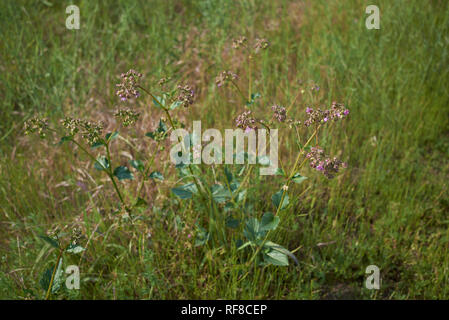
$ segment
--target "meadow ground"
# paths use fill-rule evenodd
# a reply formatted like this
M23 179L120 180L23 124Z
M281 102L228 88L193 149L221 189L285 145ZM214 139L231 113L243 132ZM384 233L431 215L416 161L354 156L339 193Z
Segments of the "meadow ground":
M0 1L0 299L41 299L46 295L39 283L43 272L56 263L57 251L38 236L54 231L69 232L76 227L82 231L85 250L81 256L68 256L63 265L77 264L81 271L81 290L61 289L51 297L55 299L371 299L449 299L449 194L449 3L445 1L281 1L74 1L80 8L80 30L68 30L65 26L67 1L6 1ZM133 68L143 73L149 85L168 75L192 83L198 94L194 106L180 112L179 117L189 128L193 120L201 120L204 128L232 128L241 106L228 92L216 88L215 77L220 71L238 66L243 58L230 49L233 37L267 38L271 45L254 70L255 88L262 94L259 105L267 108L273 104L289 105L299 93L298 79L316 81L326 101L340 100L350 108L350 115L340 126L326 129L319 143L348 163L348 168L331 181L305 167L304 173L310 179L289 189L290 202L272 239L294 252L299 262L286 266L249 266L247 270L232 270L242 256L228 246L210 244L195 247L195 221L205 221L208 215L194 200L181 201L169 191L178 182L172 165L163 154L155 164L166 180L146 183L143 191L149 206L140 212L140 220L131 224L114 215L114 189L93 168L90 160L66 145L54 146L55 142L22 135L23 122L38 112L53 122L68 114L104 120L110 126L114 121L116 75ZM251 175L244 212L247 216L272 210L271 195L283 185L273 177ZM162 114L145 98L139 104L142 114L134 133L138 136L155 128ZM382 280L380 290L367 290L364 285L367 265L378 265ZM380 9L380 30L368 30L365 26L367 4L377 4ZM288 137L280 153L286 163L296 156L287 151L293 140ZM297 117L304 115L305 104L299 97L290 112ZM155 152L149 138L140 144L141 152ZM122 162L135 151L122 144ZM138 182L119 182L134 191Z

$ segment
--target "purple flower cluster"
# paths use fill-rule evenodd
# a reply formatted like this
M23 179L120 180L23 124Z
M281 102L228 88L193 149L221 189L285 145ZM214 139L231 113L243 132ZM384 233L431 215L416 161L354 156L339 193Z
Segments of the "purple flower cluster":
M250 131L251 130L256 129L256 124L255 126L256 121L251 115L251 111L249 110L247 111L245 111L236 118L236 123L237 127L244 129L246 133Z
M118 90L116 91L116 95L119 96L122 101L125 101L132 98L137 98L140 96L140 92L137 89L139 85L138 81L143 75L132 69L127 72L121 75L121 83L117 84Z
M306 113L310 116L304 123L307 127L313 124L325 123L331 120L336 121L343 118L349 114L349 110L345 108L345 106L336 102L333 102L330 109L324 110L319 109L315 110L309 107L306 108Z
M286 108L278 105L274 105L273 104L272 109L274 113L274 118L276 118L279 122L283 122L285 121L287 116L286 115Z
M323 150L319 147L312 147L310 151L306 156L310 161L310 166L318 171L322 172L325 176L329 179L333 178L339 171L340 167L345 168L347 167L346 163L339 160L336 157L332 158L326 157Z
M194 90L188 85L183 85L185 86L179 85L177 86L179 93L178 97L178 101L181 101L182 105L186 108L194 103Z
M237 74L234 73L230 71L222 71L216 78L215 80L217 87L220 87L227 83L230 80L234 80L238 78Z

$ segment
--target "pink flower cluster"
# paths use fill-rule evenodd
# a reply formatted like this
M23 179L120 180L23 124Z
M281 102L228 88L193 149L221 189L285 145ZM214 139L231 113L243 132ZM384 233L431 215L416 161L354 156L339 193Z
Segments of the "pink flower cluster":
M137 89L139 85L138 81L143 75L132 69L127 72L128 73L121 74L121 82L116 85L118 89L115 94L120 97L123 102L133 97L137 99L140 95L140 93Z
M251 130L256 129L256 124L255 126L256 121L251 115L251 111L249 110L247 111L245 111L236 118L236 123L237 127L241 128L245 130L245 132L249 132Z
M304 123L307 127L313 124L325 123L332 120L336 121L343 118L349 114L349 110L345 108L345 106L336 102L333 102L330 109L324 110L319 109L315 110L309 107L306 108L306 112L309 117Z
M285 107L283 107L278 105L274 105L273 104L272 109L274 113L274 118L276 118L279 122L283 122L285 121L287 116L286 115L286 111Z
M326 157L323 150L319 147L312 147L310 151L306 156L310 161L310 166L318 171L322 172L328 179L332 178L338 173L340 168L345 168L347 167L346 163L342 162L335 157L333 158Z
M182 105L186 108L194 103L194 90L188 85L178 85L178 89L179 93L178 97L178 101L181 101Z
M217 87L221 87L229 81L232 80L230 81L237 79L238 77L238 75L230 71L222 71L216 78L215 80Z

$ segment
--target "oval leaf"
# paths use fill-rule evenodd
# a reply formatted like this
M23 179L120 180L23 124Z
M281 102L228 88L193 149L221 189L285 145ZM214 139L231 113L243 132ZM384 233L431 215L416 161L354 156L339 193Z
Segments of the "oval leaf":
M118 166L114 171L114 175L120 180L128 179L132 179L134 178L133 175L127 167L123 166Z

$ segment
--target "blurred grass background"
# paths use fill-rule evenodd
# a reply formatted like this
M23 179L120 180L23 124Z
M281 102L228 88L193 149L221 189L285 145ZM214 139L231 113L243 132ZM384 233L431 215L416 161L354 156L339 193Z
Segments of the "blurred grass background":
M81 30L67 30L65 26L67 1L6 1L0 3L0 254L0 298L43 298L38 283L41 272L54 261L56 253L37 238L55 227L67 230L80 225L89 240L87 251L80 261L82 284L81 291L61 291L60 298L109 299L139 298L150 299L208 299L227 298L235 299L372 298L379 299L448 298L449 258L448 252L449 94L449 7L447 1L288 1L284 0L268 1L74 1L81 13ZM181 116L187 121L202 119L204 128L230 128L241 106L226 93L216 91L214 77L222 70L234 67L242 58L229 50L232 39L240 35L268 38L271 45L268 53L262 56L256 84L264 105L279 104L288 105L298 93L297 79L317 81L329 101L343 101L351 110L350 118L341 127L326 130L321 142L328 152L338 155L350 165L339 178L329 181L310 173L306 184L296 187L290 197L296 199L276 235L276 242L296 251L301 266L270 267L254 271L241 282L227 276L227 267L232 261L227 252L195 248L187 237L197 212L194 204L182 205L168 193L168 187L149 187L147 191L153 207L141 225L125 228L107 213L109 187L94 182L90 165L73 152L22 137L22 122L38 112L55 121L64 115L79 114L110 119L117 100L113 93L118 74L132 68L144 73L149 85L166 75L192 82L200 95L194 108ZM269 210L272 190L280 187L273 178L258 178L249 192L258 211ZM381 267L382 290L364 289L365 269L370 263ZM368 4L378 4L381 13L380 30L367 30L365 9ZM159 114L147 106L140 129L147 131L159 120ZM298 100L291 113L299 117L303 114L305 106ZM77 179L85 181L88 193L77 186ZM159 166L166 171L169 164L161 161Z

